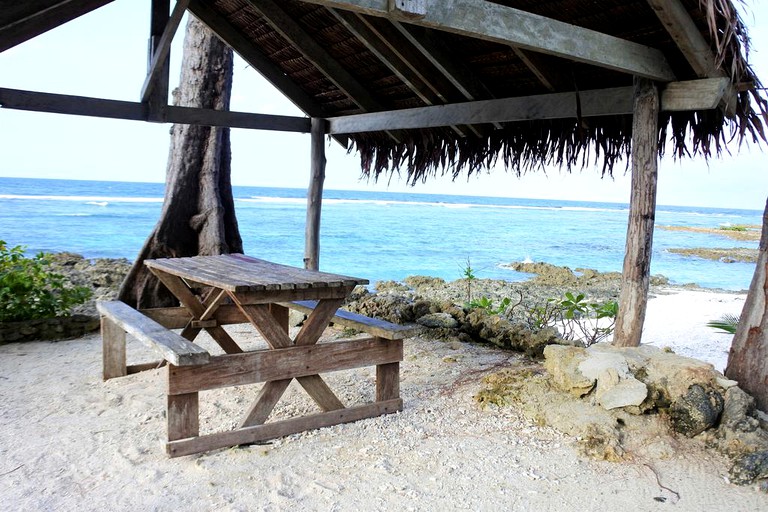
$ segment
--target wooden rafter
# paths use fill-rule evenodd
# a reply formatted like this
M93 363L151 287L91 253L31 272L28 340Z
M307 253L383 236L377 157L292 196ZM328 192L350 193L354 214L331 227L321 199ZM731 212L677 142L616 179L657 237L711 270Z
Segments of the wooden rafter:
M701 78L716 78L726 76L725 72L717 67L715 57L709 45L695 24L685 7L680 0L647 0L647 1L694 71ZM736 90L731 84L729 89L723 97L722 106L728 115L734 115L737 101Z
M241 34L224 18L214 11L201 0L190 0L189 11L210 28L251 66L300 109L311 117L328 117L322 106L306 93L261 51Z
M246 0L246 2L258 10L276 31L299 51L308 60L364 111L378 111L384 108L370 93L365 86L354 77L273 0Z
M389 8L389 0L303 0L310 3L382 17L398 19L414 24L548 54L663 82L675 81L675 75L661 52L650 47L520 10L483 0L454 0L448 3L441 0L424 0L424 15L420 17L406 17Z
M646 0L695 72L699 78L711 78L725 75L715 66L715 59L711 49L680 0Z
M415 58L413 48L409 51L407 43L400 38L394 39L389 34L384 34L366 20L353 13L328 9L345 27L351 33L364 45L416 94L425 105L435 105L445 103L449 101L444 91L442 91L426 78L424 74L429 68L425 68L425 62L414 63ZM460 136L466 136L468 128L452 127Z

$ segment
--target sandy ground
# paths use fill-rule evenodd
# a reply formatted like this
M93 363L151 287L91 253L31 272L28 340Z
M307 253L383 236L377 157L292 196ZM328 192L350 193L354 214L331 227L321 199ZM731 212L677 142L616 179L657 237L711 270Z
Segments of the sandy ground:
M747 511L768 510L768 496L751 487L738 487L727 483L728 461L689 439L669 439L674 452L662 458L635 457L624 463L597 462L579 457L574 439L527 422L514 407L480 409L473 399L483 375L507 366L529 364L519 356L482 346L415 339L407 340L401 390L406 407L402 413L296 435L264 444L172 459L165 457L163 369L101 382L100 336L94 335L68 341L0 345L0 495L4 510L186 510L337 510L341 511L398 510L710 510ZM702 325L724 313L739 313L745 296L686 291L662 295L650 301L644 341L705 359L722 369L731 338ZM202 393L201 400L202 431L230 428L255 394L256 386ZM370 400L373 389L372 369L335 373L327 379L343 401ZM274 413L280 416L313 410L313 406L300 389L292 388ZM153 359L141 346L130 344L129 361ZM237 334L251 336L254 347L260 341L242 326Z

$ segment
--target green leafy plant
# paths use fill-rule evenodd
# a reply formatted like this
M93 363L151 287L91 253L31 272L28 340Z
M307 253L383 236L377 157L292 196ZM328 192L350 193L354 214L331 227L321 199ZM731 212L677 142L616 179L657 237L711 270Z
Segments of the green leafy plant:
M706 324L709 327L720 330L726 333L731 334L735 334L740 319L739 315L725 314L720 319L711 321Z
M556 327L565 340L577 340L586 346L590 346L603 340L610 336L613 332L619 304L615 301L597 302L586 302L584 294L575 295L571 292L566 292L562 298L549 298L544 305L534 306L527 311L526 324L534 331L540 330L546 327Z
M487 297L481 297L483 298L473 300L467 303L466 307L473 309L479 308L485 310L486 313L490 315L496 314L500 315L505 314L511 303L511 298L506 297L501 300L498 306L495 307L493 301Z
M69 315L73 307L86 301L91 295L91 291L86 287L69 286L64 277L50 270L50 255L40 253L30 258L25 257L23 246L8 247L5 241L0 240L0 322L19 321Z
M471 266L470 258L468 257L465 264L462 268L462 273L463 277L466 281L467 291L467 303L470 304L472 303L472 284L477 278L475 274L475 270Z

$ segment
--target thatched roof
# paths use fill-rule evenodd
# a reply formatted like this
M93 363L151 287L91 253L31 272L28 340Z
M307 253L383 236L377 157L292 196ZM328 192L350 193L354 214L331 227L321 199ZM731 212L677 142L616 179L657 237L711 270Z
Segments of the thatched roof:
M731 140L765 140L763 123L767 109L760 83L747 62L748 36L731 0L510 0L502 1L458 0L451 2L418 0L391 2L409 9L426 9L429 15L387 12L387 0L328 1L324 0L191 0L189 8L310 116L326 118L501 98L519 98L558 93L575 93L573 114L536 119L352 133L335 135L360 154L363 171L371 176L401 168L413 183L436 173L461 174L503 163L511 172L521 172L552 164L568 167L597 164L606 173L631 151L631 113L622 110L604 115L582 115L583 92L633 86L633 76L644 74L664 87L666 83L727 76L733 88L727 91L719 108L662 111L659 126L659 153L670 140L676 157L719 154ZM488 12L488 7L504 6L543 17L546 31L518 45L493 36L496 18L477 26L481 34L466 33L472 17L460 7L468 4ZM74 16L109 2L102 0L60 2L37 0L19 4L0 13L0 50L7 48L8 28L55 4L71 4L48 24L66 21ZM509 23L506 12L497 21L516 37L530 27ZM655 68L646 72L634 54L635 50L648 56ZM625 67L613 58L625 51L630 64ZM45 29L22 29L21 40ZM581 46L598 45L593 54L580 53Z

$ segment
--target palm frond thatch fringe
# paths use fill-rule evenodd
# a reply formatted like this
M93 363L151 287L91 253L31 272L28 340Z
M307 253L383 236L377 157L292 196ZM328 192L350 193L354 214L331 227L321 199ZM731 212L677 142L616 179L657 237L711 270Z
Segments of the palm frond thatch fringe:
M567 119L512 123L483 137L462 137L450 129L410 130L397 133L398 141L383 133L359 134L351 137L350 151L357 151L360 157L363 176L377 181L383 173L390 176L404 169L408 183L412 185L436 176L450 176L453 180L464 174L468 176L502 163L507 171L518 175L550 166L559 167L568 171L597 165L603 175L611 175L616 164L623 161L625 170L630 160L632 129L631 115L586 119ZM740 147L743 142L758 144L767 141L768 106L762 85L748 63L749 41L745 27L731 0L698 0L706 17L717 65L729 76L739 91L734 117L728 118L721 110L661 113L659 119L659 154L664 155L668 142L674 158L702 156L707 159L729 151L728 144L736 141Z

